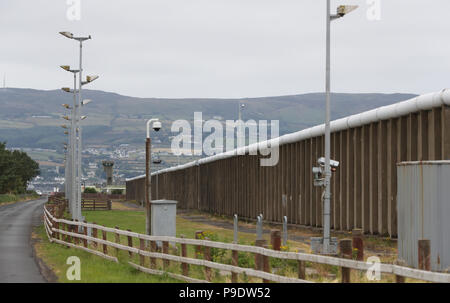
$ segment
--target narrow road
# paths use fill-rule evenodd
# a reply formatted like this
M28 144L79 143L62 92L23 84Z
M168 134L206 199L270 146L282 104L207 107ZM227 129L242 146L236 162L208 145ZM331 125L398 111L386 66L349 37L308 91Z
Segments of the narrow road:
M30 241L32 226L39 224L43 209L43 205L47 199L41 199L36 201L22 202L9 205L0 206L0 283L39 283L45 282L32 255L32 249Z

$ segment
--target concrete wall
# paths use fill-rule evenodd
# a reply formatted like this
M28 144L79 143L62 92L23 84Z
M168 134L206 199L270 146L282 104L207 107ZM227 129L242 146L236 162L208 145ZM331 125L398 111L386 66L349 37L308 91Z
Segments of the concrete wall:
M404 161L433 160L450 159L450 107L444 103L427 110L419 110L400 116L348 128L333 132L331 138L331 158L341 162L340 168L332 176L331 227L335 230L350 230L361 227L366 233L397 236L397 178L396 163ZM289 223L317 227L322 227L322 214L321 189L313 186L312 166L316 166L317 159L324 155L324 136L320 135L286 144L280 145L280 159L278 165L273 167L260 167L259 162L260 156L244 155L240 156L220 157L194 165L186 165L178 168L162 171L152 177L152 199L167 199L179 201L178 208L198 209L216 214L249 218L255 219L258 214L262 213L265 220L280 222L285 214ZM127 199L144 201L144 177L127 180ZM287 194L287 202L283 205L282 194ZM156 197L156 176L158 179L158 195Z

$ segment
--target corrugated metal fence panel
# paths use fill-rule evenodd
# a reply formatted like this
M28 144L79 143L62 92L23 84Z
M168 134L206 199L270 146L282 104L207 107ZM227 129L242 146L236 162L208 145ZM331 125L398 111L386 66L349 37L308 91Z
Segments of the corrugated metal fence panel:
M336 230L350 230L361 227L366 233L397 237L397 163L405 161L436 160L450 160L450 106L443 106L391 118L385 121L377 121L356 127L338 130L331 134L331 153L333 158L342 164L332 178L332 197L331 201L332 227ZM317 159L324 154L323 136L303 138L299 141L283 143L280 148L278 165L274 167L261 167L259 161L263 156L244 155L229 157L220 157L213 161L206 161L169 170L159 171L158 198L178 200L180 208L198 209L204 211L231 216L237 213L240 218L254 218L262 212L266 221L282 222L282 218L286 213L289 223L322 227L322 212L321 189L313 186L312 167L317 165ZM145 201L145 178L138 177L127 181L127 199L141 202ZM152 176L152 196L155 197L156 174ZM288 197L286 205L281 204L283 194Z
M398 251L399 257L407 262L410 266L418 267L418 240L423 239L430 240L431 248L431 267L433 271L442 271L450 268L450 219L450 188L449 184L450 176L450 161L429 161L427 162L404 162L398 165Z

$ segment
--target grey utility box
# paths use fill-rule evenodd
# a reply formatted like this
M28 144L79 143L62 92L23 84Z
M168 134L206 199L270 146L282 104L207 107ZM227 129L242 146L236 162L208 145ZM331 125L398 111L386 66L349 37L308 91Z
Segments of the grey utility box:
M177 201L169 200L155 200L151 202L151 234L154 236L167 236L176 237L176 209ZM158 242L158 246L162 245Z
M398 180L397 203L398 233L398 256L410 266L418 268L418 241L424 239L429 240L431 253L430 260L432 271L443 271L450 270L450 185L450 161L425 161L421 162L404 162L397 164L397 176Z

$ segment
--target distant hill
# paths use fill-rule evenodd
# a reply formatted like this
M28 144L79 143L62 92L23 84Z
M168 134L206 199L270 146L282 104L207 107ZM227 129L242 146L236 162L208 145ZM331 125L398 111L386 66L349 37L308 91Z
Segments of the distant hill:
M236 120L238 116L238 99L182 99L136 98L103 91L85 90L82 98L94 100L82 112L90 117L83 122L84 144L98 145L143 144L145 139L145 123L148 118L158 117L164 122L163 130L156 136L165 144L169 144L170 128L171 122L177 119L193 120L194 112L202 112L205 120L220 116L225 120L230 119ZM61 148L61 143L65 141L62 128L58 127L65 122L60 118L65 111L61 104L65 103L72 104L73 100L72 96L59 90L50 91L27 89L7 88L0 90L0 141L7 141L9 146L22 147ZM247 105L243 113L243 120L280 120L280 134L289 133L322 123L324 119L325 98L323 92L299 95L240 99ZM412 94L332 94L332 120L371 109L405 100L417 96Z

